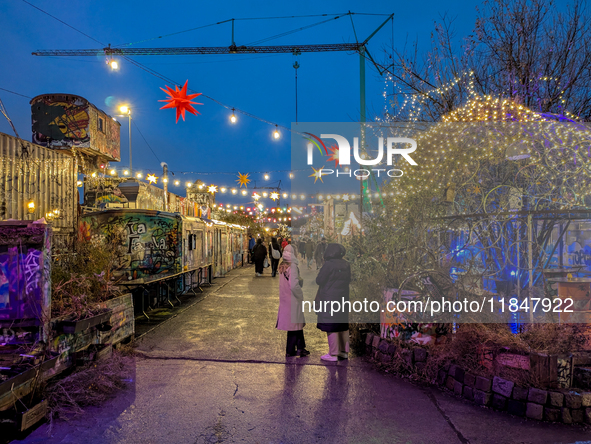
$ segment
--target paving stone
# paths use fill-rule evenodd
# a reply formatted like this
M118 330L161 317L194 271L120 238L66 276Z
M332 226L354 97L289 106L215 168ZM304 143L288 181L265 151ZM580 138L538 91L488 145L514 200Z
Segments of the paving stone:
M516 400L523 401L527 401L529 389L527 388L520 387L518 386L514 386L512 394L512 398Z
M591 407L588 407L584 409L584 419L586 423L591 424Z
M572 419L571 412L569 408L563 407L561 410L562 422L566 424L570 424L572 423Z
M388 341L387 341L384 339L379 343L378 348L382 353L387 353L389 345Z
M492 387L492 391L496 393L500 394L506 397L510 397L515 383L496 376L493 379Z
M456 382L454 378L448 375L446 383L446 388L451 391L453 391L455 386L455 382Z
M465 374L464 370L460 367L456 365L451 365L448 373L455 379L460 382L463 383Z
M443 385L445 384L447 377L447 373L444 369L440 369L438 372L437 379L437 384L442 386Z
M582 423L584 420L584 410L582 409L572 409L571 412L571 416L574 424L575 423Z
M591 392L584 392L582 393L581 394L582 402L582 406L585 407L591 407Z
M392 356L386 353L381 353L381 354L380 358L381 362L386 363L391 363L392 361Z
M401 352L401 357L407 366L407 367L411 368L413 364L412 357L412 351L408 349L402 349Z
M373 347L376 348L378 347L381 340L380 336L377 336L377 335L373 337L372 344Z
M388 349L387 353L391 355L395 355L397 349L396 345L392 344L390 344L388 348Z
M492 383L491 379L478 376L476 378L475 385L474 387L478 390L486 392L489 392L491 388Z
M475 375L474 375L470 373L466 373L464 377L464 384L470 387L474 387L475 383L475 379L476 379Z
M528 397L528 401L543 405L545 404L548 396L548 392L547 391L535 388L530 388L529 390Z
M559 408L546 407L544 410L544 420L554 422L559 422L561 419L561 409Z
M507 398L501 395L495 393L494 395L493 393L491 405L494 409L499 410L505 410L506 408L507 402Z
M463 390L463 385L461 382L457 381L455 381L454 386L454 393L459 396L462 396Z
M507 409L508 413L509 413L516 416L524 416L526 412L526 404L525 402L512 399L508 399Z
M474 400L474 390L473 388L468 386L464 386L464 389L463 394L464 398L469 400L472 401ZM591 409L587 409L590 410L591 410Z
M559 392L549 392L549 397L548 401L551 406L558 407L562 407L564 404L564 394Z
M374 335L372 333L368 333L365 340L366 345L370 345L372 344Z
M476 404L486 406L490 404L491 397L490 393L475 389L474 392L474 401Z
M416 362L415 364L415 368L417 372L423 372L426 367L427 363L425 362Z
M526 412L526 416L531 419L542 420L543 418L543 413L544 409L542 405L534 403L529 402L527 403Z
M582 398L581 394L572 391L570 392L565 393L565 407L572 409L577 409L582 407Z
M426 361L427 357L427 350L423 348L418 347L414 349L414 361L417 362L422 362Z

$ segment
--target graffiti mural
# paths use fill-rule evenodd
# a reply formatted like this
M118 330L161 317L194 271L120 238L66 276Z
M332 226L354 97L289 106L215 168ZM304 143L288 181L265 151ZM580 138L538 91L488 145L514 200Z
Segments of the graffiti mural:
M29 324L42 325L46 322L50 304L50 263L51 229L45 225L35 224L14 224L2 223L0 227L0 327L10 329L2 331L4 339L0 342L6 342L7 332L21 321L25 321Z
M120 123L96 107L80 96L64 94L48 94L35 97L31 102L33 142L42 146L61 149L68 148L86 148L107 160L120 161Z
M90 147L90 140L89 125L90 121L89 112L89 102L79 96L62 96L48 95L32 99L32 118L33 142L43 146L55 148L76 147Z
M181 271L180 219L173 215L151 211L114 211L90 214L84 217L80 226L79 233L82 239L89 240L99 240L116 243L119 254L118 275L130 280L177 273Z

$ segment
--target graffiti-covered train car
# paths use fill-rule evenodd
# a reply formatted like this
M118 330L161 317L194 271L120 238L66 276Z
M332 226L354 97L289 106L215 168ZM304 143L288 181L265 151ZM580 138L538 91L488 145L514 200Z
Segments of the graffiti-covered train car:
M243 264L243 258L246 251L244 247L245 231L242 227L218 221L184 216L174 213L169 213L152 210L119 209L84 214L80 226L80 237L87 240L98 239L111 243L118 251L119 264L115 273L128 280L137 280L148 281L169 275L211 266L212 276L221 276L230 270Z

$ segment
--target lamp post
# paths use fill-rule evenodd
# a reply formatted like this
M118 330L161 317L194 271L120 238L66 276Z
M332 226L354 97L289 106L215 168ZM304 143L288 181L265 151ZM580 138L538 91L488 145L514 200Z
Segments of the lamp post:
M119 110L125 115L127 115L129 124L129 172L131 177L133 177L132 162L132 144L131 123L132 118L131 115L131 110L128 106L124 105L120 106Z

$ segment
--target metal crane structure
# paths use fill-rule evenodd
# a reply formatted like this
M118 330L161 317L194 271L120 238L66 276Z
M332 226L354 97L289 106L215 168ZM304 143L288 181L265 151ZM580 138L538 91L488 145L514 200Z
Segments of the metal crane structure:
M372 57L367 48L369 41L385 26L387 22L393 19L393 13L362 42L350 43L320 44L265 46L237 46L234 41L234 19L228 20L232 22L232 44L227 47L179 47L157 48L113 48L110 44L106 47L101 49L55 50L39 50L31 53L36 56L70 56L95 57L100 54L109 57L182 55L227 54L256 54L289 53L296 55L303 53L344 51L345 52L358 52L360 59L360 117L361 129L360 146L362 153L366 151L364 122L366 122L365 75L365 61L368 57L380 74L384 73ZM360 218L363 213L364 202L368 209L371 205L367 196L369 190L369 178L360 181ZM375 178L371 175L376 185L377 191L379 192Z

